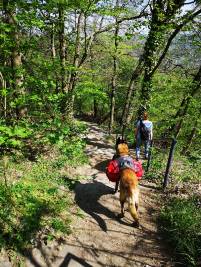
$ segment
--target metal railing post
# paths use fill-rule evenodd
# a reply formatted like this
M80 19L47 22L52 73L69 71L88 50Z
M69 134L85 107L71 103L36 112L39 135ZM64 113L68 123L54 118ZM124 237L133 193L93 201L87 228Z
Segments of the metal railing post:
M172 163L173 157L175 146L177 142L178 141L174 138L173 137L172 142L170 149L168 160L165 173L164 177L163 188L164 190L167 186L169 181L168 177L169 179L169 174Z
M148 172L151 160L152 152L153 142L153 138L150 143L150 146L149 151L147 164L146 168L146 172Z

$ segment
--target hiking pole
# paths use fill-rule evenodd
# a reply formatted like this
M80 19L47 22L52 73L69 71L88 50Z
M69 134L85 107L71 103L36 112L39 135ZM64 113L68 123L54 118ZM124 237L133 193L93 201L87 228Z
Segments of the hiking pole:
M146 168L146 172L148 172L151 160L151 156L153 155L151 155L153 144L153 138L150 143L150 147L149 151L147 164Z
M166 169L165 175L164 177L163 188L164 190L167 186L169 181L168 181L170 169L172 164L173 157L175 146L177 142L178 141L174 138L173 137L172 142L170 149L169 156Z

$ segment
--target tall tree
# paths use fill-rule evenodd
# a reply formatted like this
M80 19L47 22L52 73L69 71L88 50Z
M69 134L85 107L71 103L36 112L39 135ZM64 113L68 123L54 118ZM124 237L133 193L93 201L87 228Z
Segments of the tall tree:
M65 30L65 6L63 3L59 3L58 5L59 19L59 47L60 55L61 73L61 91L66 93L68 91L67 88L67 82L66 65L66 47Z
M26 113L26 108L24 105L23 101L23 97L25 94L24 81L22 61L22 54L20 48L20 35L18 22L16 16L16 5L13 1L5 0L3 2L3 6L6 17L6 24L7 22L9 29L10 27L10 41L12 44L11 58L12 78L12 82L10 82L14 91L14 95L16 103L16 114L17 118L23 117Z
M187 113L192 100L197 94L199 91L201 87L201 65L200 67L192 82L191 87L191 89L188 95L189 96L184 97L177 112L174 117L174 119L176 122L170 128L170 132L174 135L175 139L178 136L182 126L182 124Z
M194 122L193 128L191 130L188 136L185 144L182 149L182 152L180 152L184 155L186 155L188 152L192 144L194 139L195 139L196 135L198 128L197 130L198 124L198 122L201 112L200 112L198 117Z
M195 17L201 13L201 9L190 11L178 19L178 14L185 1L182 0L178 1L159 1L153 1L151 9L151 13L152 15L150 25L150 30L147 39L145 43L143 52L139 59L138 64L133 73L128 87L127 94L126 102L124 108L122 118L122 135L123 135L127 124L128 124L133 114L133 108L132 104L133 98L136 92L137 82L141 76L143 76L141 88L141 101L143 106L148 106L151 94L151 80L156 70L157 70L165 56L169 48L172 41L175 37L188 22L192 21L194 17Z
M117 56L119 40L118 39L119 29L118 16L116 16L115 19L116 27L115 25L114 40L114 46L113 63L113 71L111 85L111 91L110 102L111 100L110 107L110 114L109 131L109 135L110 133L111 135L114 122L115 101L116 88L117 76L117 69L118 65L117 60ZM116 8L118 11L119 4L119 0L117 0L116 3Z

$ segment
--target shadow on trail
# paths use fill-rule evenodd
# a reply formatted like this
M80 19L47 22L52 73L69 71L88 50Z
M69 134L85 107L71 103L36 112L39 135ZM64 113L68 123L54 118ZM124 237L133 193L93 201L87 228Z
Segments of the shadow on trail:
M78 206L84 211L97 221L97 222L102 230L106 232L107 230L107 226L104 219L101 218L100 214L104 215L111 219L116 219L116 217L114 213L106 207L102 205L99 201L100 197L104 195L111 194L113 190L109 187L105 185L104 184L94 180L92 183L83 184L79 183L77 183L75 190L75 200Z
M99 201L100 197L104 195L111 194L111 199L112 197L113 190L112 188L107 186L102 183L95 180L94 179L92 183L82 184L79 181L76 185L75 190L75 199L76 203L82 210L88 214L97 222L101 229L105 232L107 232L107 226L105 220L100 215L104 215L108 218L117 221L121 224L127 226L132 226L132 224L131 223L121 219L116 212L112 211L105 206L102 205ZM118 210L120 213L120 206L119 204L119 210ZM117 198L117 202L119 203L119 201Z
M157 259L159 258L152 255L146 255L140 246L139 251L132 249L130 251L126 252L124 247L123 246L121 250L116 251L112 249L111 250L103 248L104 247L98 248L97 248L93 246L89 246L83 242L81 242L77 240L79 244L65 243L75 248L82 248L93 257L93 260L90 260L90 261L92 265L90 265L94 267L94 263L98 263L98 267L99 266L108 267L120 266L121 265L116 265L108 263L107 264L106 266L104 262L103 262L101 256L100 258L101 253L108 256L117 257L121 260L121 258L126 260L126 264L121 266L138 266L156 267L155 265L147 264L145 263L144 258L149 259L149 258L153 258ZM134 254L140 258L138 259L133 259L132 257ZM84 263L86 263L87 259L84 259ZM165 267L165 265L161 265L161 267ZM163 257L159 259L163 260ZM63 267L62 265L58 267Z
M94 166L95 170L96 168L97 170L105 173L106 168L108 164L111 159L107 159L109 160L105 160L100 162Z
M71 253L68 253L65 257L63 262L62 263L59 267L69 267L67 266L72 265L72 266L77 265L75 266L91 267L93 266L89 264L84 260L85 259L80 258L75 255ZM75 265L73 265L72 261L73 261L74 261L74 264Z

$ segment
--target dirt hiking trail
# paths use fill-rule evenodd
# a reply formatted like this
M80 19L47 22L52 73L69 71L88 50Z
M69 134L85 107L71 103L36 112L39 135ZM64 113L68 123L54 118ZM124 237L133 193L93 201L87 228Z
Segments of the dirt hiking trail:
M85 215L81 217L76 217L72 225L73 230L71 235L60 244L56 242L48 246L34 249L30 258L26 260L26 266L49 267L70 267L93 266L123 267L136 266L151 267L174 266L170 258L157 231L156 221L156 215L160 208L158 197L159 192L142 179L140 182L140 202L139 206L140 228L135 228L131 226L132 222L131 216L127 210L123 219L117 219L117 214L120 214L119 192L113 195L114 184L109 181L106 176L104 170L109 159L111 159L114 153L114 144L106 140L106 133L95 124L91 123L87 123L89 128L86 151L90 160L90 164L77 168L76 173L89 178L78 183L75 189L74 196L75 202Z

